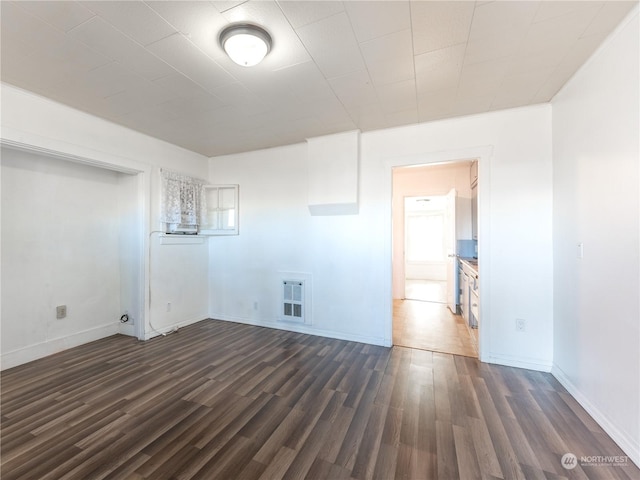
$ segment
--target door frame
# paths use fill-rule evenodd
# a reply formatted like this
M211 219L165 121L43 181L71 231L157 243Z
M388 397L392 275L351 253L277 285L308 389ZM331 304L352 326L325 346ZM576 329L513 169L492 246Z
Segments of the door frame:
M440 164L468 160L478 160L478 257L482 257L482 284L491 286L490 235L490 177L493 148L492 144L468 148L443 151L426 151L422 153L405 156L390 156L383 159L384 171L384 178L382 195L386 211L386 222L385 249L386 255L384 278L386 295L384 299L385 305L385 332L384 345L393 346L393 180L393 169L399 167ZM491 305L487 287L480 289L480 299L482 326L479 330L478 352L480 361L486 361L490 357L491 347L490 341L492 328L491 319Z

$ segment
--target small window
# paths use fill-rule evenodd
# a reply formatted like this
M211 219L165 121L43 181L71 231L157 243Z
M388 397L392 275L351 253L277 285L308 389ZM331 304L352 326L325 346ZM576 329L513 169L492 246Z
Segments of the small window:
M199 231L200 235L238 235L239 231L238 226L238 185L204 185L205 207L205 211L203 217L203 221Z

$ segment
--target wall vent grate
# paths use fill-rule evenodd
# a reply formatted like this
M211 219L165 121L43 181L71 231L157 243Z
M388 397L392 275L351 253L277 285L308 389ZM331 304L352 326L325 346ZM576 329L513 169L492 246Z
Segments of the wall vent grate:
M305 288L304 281L294 280L283 280L282 299L282 310L283 320L292 321L300 323L304 323L304 286Z

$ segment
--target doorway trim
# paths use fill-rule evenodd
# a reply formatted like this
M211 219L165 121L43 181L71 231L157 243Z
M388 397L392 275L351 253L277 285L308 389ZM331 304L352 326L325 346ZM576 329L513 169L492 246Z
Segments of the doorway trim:
M393 218L393 168L400 167L441 164L467 160L478 160L479 172L478 193L478 256L482 258L482 284L491 285L490 232L490 182L491 162L493 151L493 145L482 145L468 148L440 151L426 151L422 153L403 156L390 156L383 159L384 170L383 187L383 195L386 211L386 232L385 245L386 257L384 277L386 295L384 299L385 305L385 334L384 345L393 346L393 230L392 226ZM480 288L480 299L482 326L479 332L478 356L481 361L486 361L490 357L491 347L491 311L490 298L486 288Z

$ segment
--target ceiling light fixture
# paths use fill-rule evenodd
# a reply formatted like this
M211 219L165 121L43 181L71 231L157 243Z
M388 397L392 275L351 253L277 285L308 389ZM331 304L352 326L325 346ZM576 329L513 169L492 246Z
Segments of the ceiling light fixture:
M225 28L220 34L220 43L227 54L233 61L239 65L248 67L256 65L269 53L272 43L271 37L267 31L258 26L247 24L236 24Z

